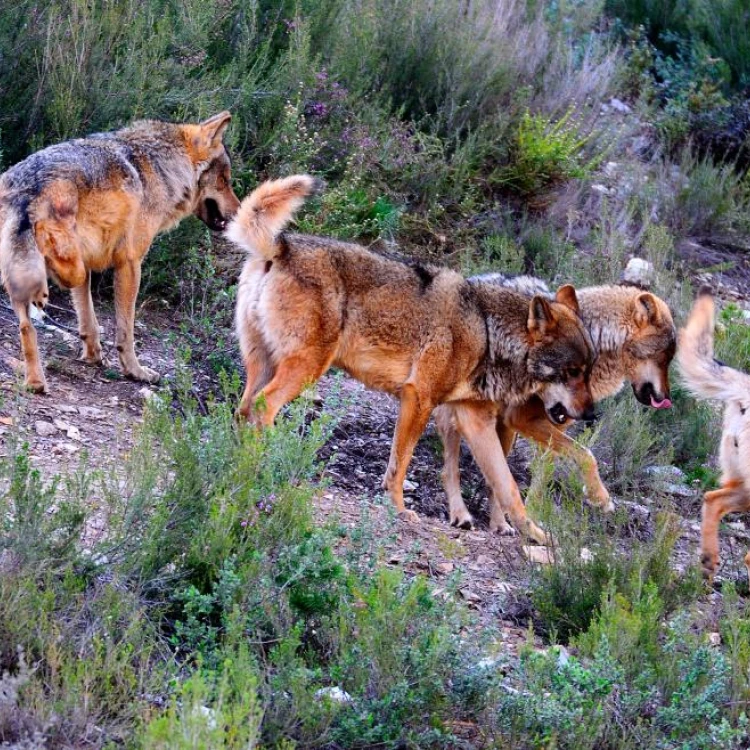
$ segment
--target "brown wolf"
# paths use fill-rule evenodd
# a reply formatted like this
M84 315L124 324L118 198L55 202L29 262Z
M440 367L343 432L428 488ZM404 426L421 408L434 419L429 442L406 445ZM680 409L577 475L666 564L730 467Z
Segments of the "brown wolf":
M709 289L703 289L695 302L686 326L680 333L677 361L683 380L691 392L698 398L716 400L724 403L723 426L719 452L719 460L722 472L720 489L705 493L702 511L701 540L701 561L705 576L709 579L713 577L719 563L718 524L725 514L750 510L750 375L724 365L713 358L714 322L714 301ZM750 581L750 552L744 557Z
M417 515L404 509L403 481L415 445L436 405L446 401L459 402L456 409L466 433L480 445L489 425L494 432L496 402L514 404L538 393L544 409L556 418L579 418L589 413L592 403L587 380L594 356L591 341L578 316L575 289L564 285L552 300L539 296L530 298L490 284L470 284L456 272L432 266L409 265L378 256L357 245L316 237L282 234L284 227L316 183L304 174L263 184L244 200L226 235L249 252L239 283L236 324L248 378L238 413L269 426L282 406L297 396L305 384L316 381L332 366L341 367L369 387L392 393L400 398L400 409L384 484L400 514L413 522ZM503 477L514 517L528 533L543 541L544 533L527 520L518 490L506 466Z
M103 361L98 324L93 308L90 290L90 272L115 267L116 348L126 376L155 383L160 375L139 363L134 350L134 315L142 262L154 237L193 213L214 230L222 230L240 205L230 186L230 164L222 139L232 115L225 111L199 124L175 124L153 121L141 121L115 132L101 133L51 146L35 153L0 176L0 274L18 318L26 372L25 385L35 392L47 390L38 351L36 334L28 315L31 302L43 309L48 299L47 276L71 291L83 344L82 359L93 364Z
M675 352L676 332L668 306L656 296L632 287L603 286L577 289L580 313L597 350L597 357L591 373L590 386L594 401L599 401L618 392L626 380L630 381L636 398L642 403L658 408L670 407L668 369ZM490 528L501 533L512 533L503 513L501 489L493 479L493 465L501 460L499 456L508 454L518 433L573 459L579 466L584 477L589 502L607 511L614 509L609 494L600 477L595 457L590 451L565 434L569 420L553 423L547 418L539 398L535 396L525 402L505 409L498 416L496 436L484 445L480 454L473 453L491 489L490 512ZM472 518L461 497L459 471L460 434L452 405L446 404L435 410L435 421L444 446L443 482L448 500L451 525L471 528ZM506 277L501 274L491 274L468 280L474 282L479 280L518 289L526 294L550 294L543 281L530 277Z

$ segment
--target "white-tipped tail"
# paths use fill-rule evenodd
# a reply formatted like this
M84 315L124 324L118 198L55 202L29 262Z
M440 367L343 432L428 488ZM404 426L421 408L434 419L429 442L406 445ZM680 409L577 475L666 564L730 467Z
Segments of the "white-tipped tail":
M236 215L230 223L225 233L226 237L252 254L260 256L268 260L273 260L278 254L280 247L277 241L278 236L308 195L318 189L319 181L309 175L295 175L286 178L264 182L243 200Z
M705 399L715 399L724 402L742 400L747 400L750 389L750 375L721 364L714 359L714 299L709 293L701 292L695 302L690 314L685 328L681 331L676 359L684 382L688 389L697 397Z

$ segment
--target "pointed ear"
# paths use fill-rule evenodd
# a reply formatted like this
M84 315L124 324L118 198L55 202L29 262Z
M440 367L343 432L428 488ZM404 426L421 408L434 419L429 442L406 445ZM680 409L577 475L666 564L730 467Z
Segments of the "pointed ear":
M641 329L651 323L655 324L659 322L660 316L657 300L652 293L645 292L637 296L635 302L634 319L637 326Z
M528 332L533 335L540 337L550 332L556 326L556 322L553 311L547 299L537 294L530 302L527 326Z
M200 128L210 149L215 149L220 147L225 132L231 120L231 113L228 111L223 111L200 123Z
M573 310L578 315L580 311L575 289L572 285L566 284L559 288L556 293L555 300L560 303L565 305Z

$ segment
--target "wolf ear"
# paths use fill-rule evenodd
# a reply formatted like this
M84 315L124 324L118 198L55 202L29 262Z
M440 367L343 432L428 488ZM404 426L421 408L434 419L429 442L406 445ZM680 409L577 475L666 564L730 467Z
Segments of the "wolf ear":
M222 146L222 141L223 137L232 117L230 111L224 111L207 119L199 124L201 136L209 150L219 150Z
M575 289L571 284L565 284L557 290L555 298L556 302L563 304L572 309L576 314L580 313L579 305Z
M655 324L659 322L660 316L657 301L653 294L645 292L637 296L635 303L634 319L636 324L640 329L651 323Z
M554 313L547 299L537 294L530 302L527 326L528 332L536 337L541 337L550 332L555 328L556 324Z

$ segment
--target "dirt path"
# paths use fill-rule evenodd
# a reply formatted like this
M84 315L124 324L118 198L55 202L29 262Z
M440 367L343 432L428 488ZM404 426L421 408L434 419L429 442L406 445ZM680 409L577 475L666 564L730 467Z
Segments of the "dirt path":
M386 395L370 392L351 379L332 377L319 385L322 394L336 387L344 404L341 419L323 453L328 462L327 487L318 497L315 513L321 522L335 517L341 525L374 535L383 542L386 553L382 563L425 574L435 582L435 596L451 596L454 591L478 614L477 623L496 627L500 638L512 647L524 639L530 613L526 592L530 569L518 537L502 537L489 532L487 494L483 481L465 450L462 459L462 479L468 505L478 523L472 532L450 528L440 478L439 439L431 426L420 442L408 474L407 504L421 515L421 524L410 525L396 519L380 485L387 463L396 412L396 402ZM9 433L11 419L29 443L33 462L47 476L75 468L85 450L93 467L108 468L128 449L151 387L121 379L112 342L113 316L111 308L98 302L97 309L104 331L105 353L112 365L92 368L77 361L76 321L66 294L53 298L52 318L62 327L41 327L39 337L51 393L47 396L35 396L18 389L19 349L15 320L9 309L0 306L0 442ZM164 374L166 389L175 377L175 353L182 344L179 315L140 310L136 331L140 361ZM675 554L674 565L683 568L693 560L697 550L699 493L679 500L676 505L681 515L682 535ZM624 549L652 533L655 504L651 497L632 497L625 503L633 519L620 542ZM199 356L195 357L195 391L199 397L215 387L217 379ZM523 490L528 484L529 448L522 445L512 454L511 467ZM741 560L738 550L747 536L742 521L723 542L726 560ZM352 534L343 539L342 546L351 543Z

